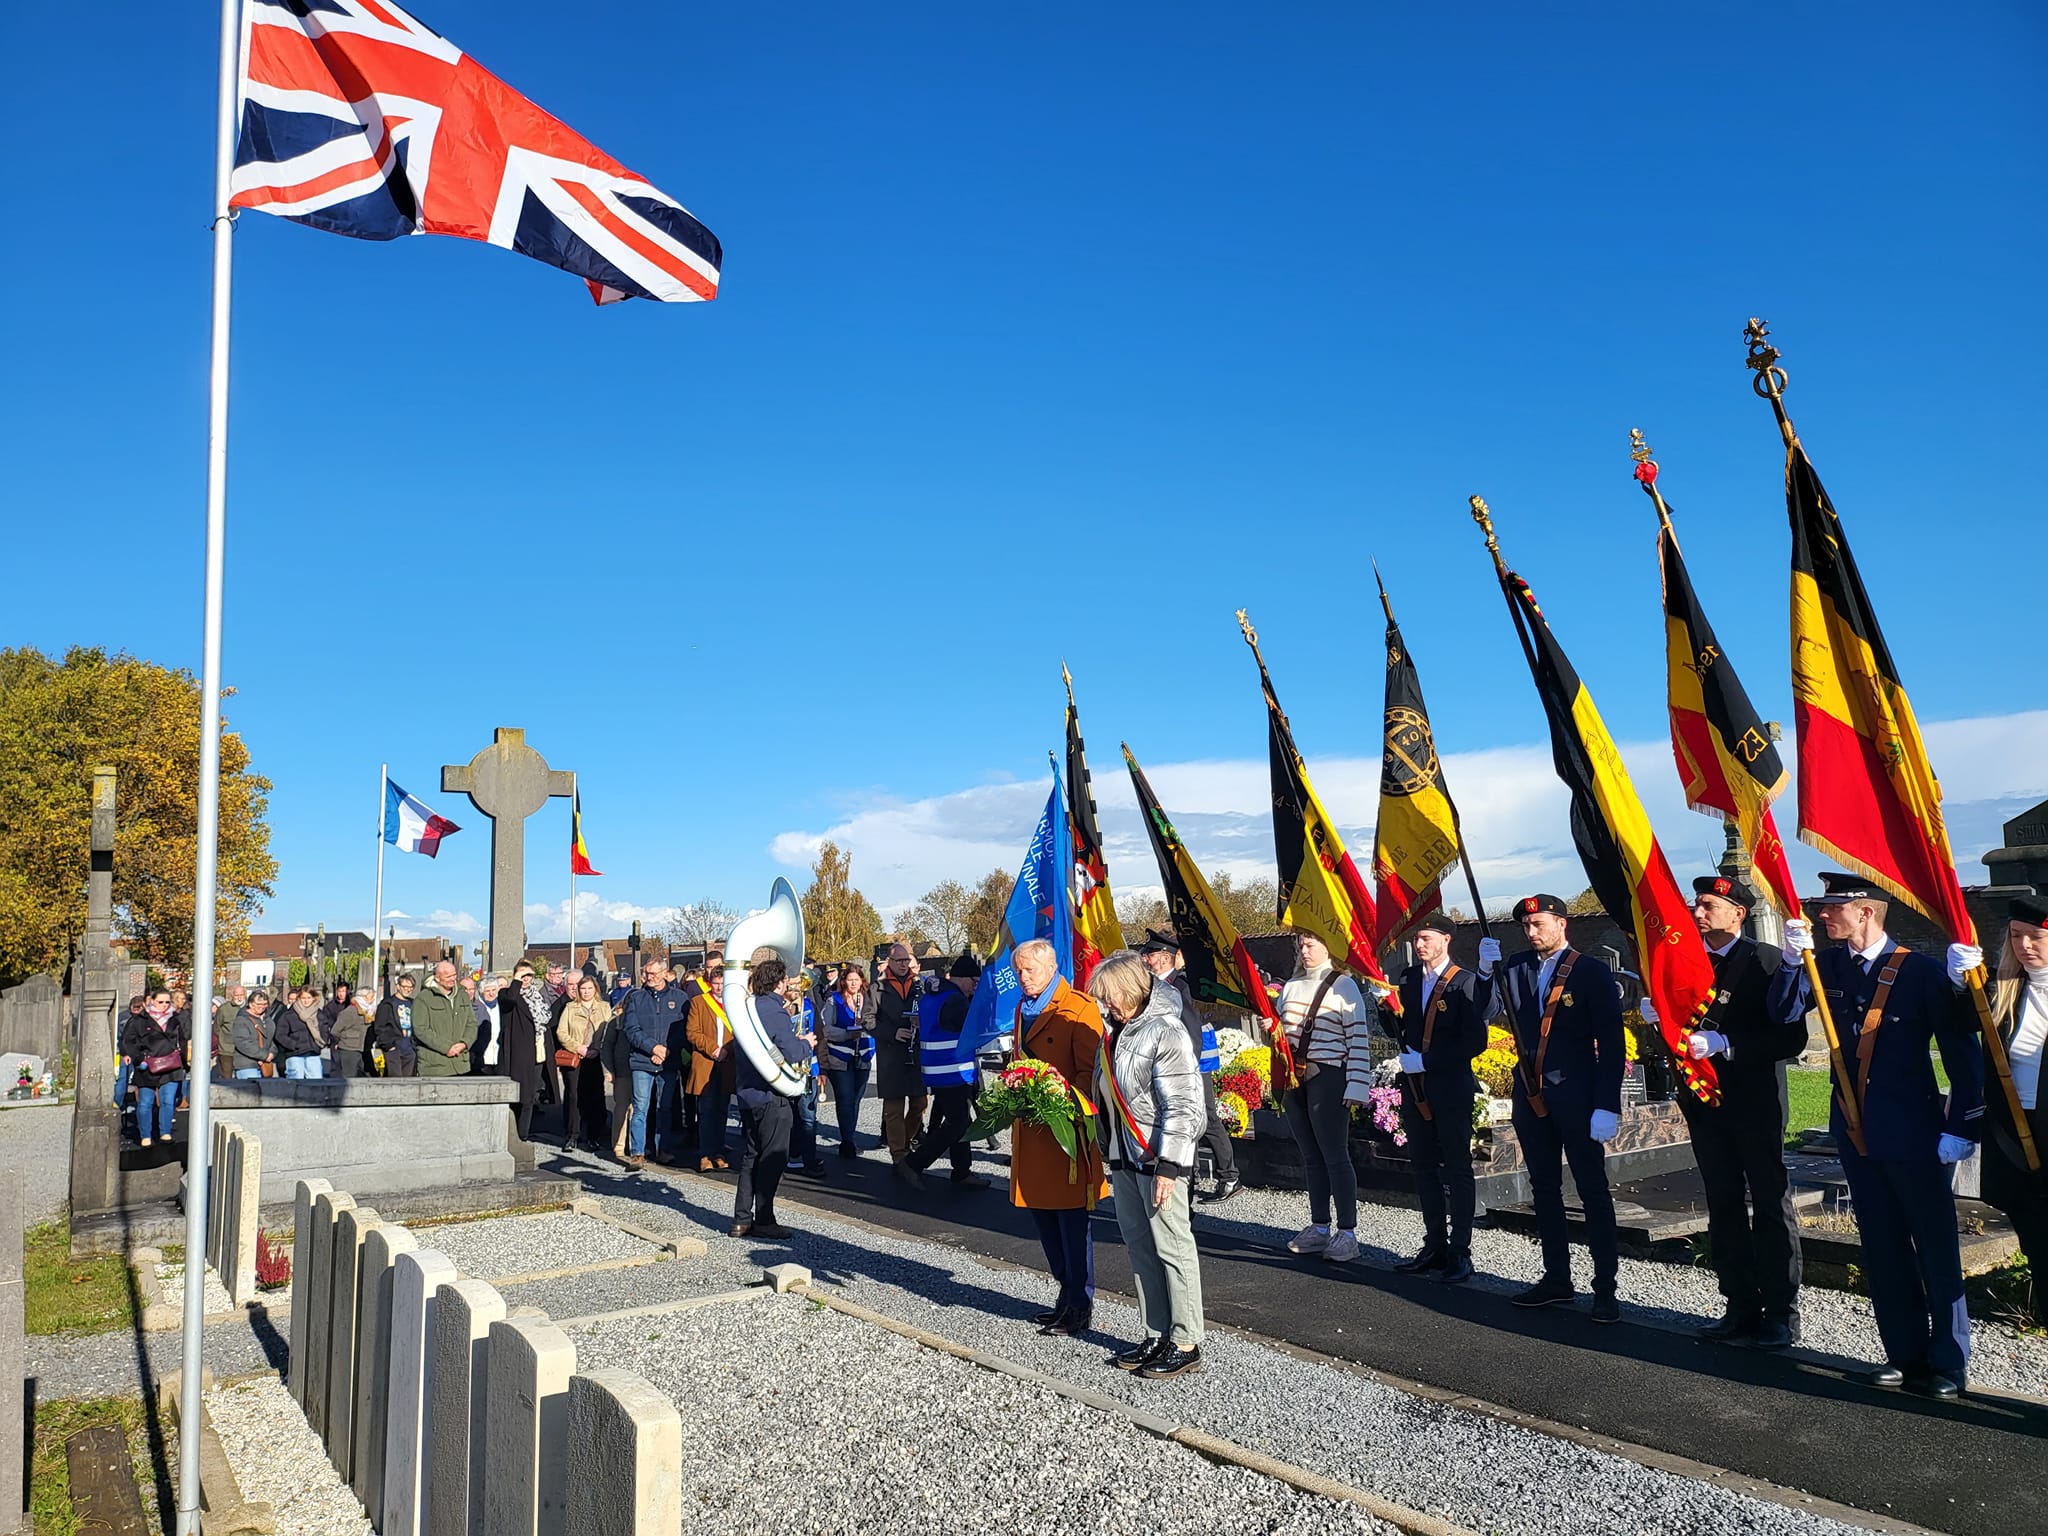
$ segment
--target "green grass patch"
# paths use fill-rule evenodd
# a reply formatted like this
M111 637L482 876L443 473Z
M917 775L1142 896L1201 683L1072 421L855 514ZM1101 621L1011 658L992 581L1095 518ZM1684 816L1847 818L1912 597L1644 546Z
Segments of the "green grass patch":
M104 1256L74 1261L69 1256L70 1237L68 1219L62 1218L33 1227L25 1235L25 1308L27 1333L39 1335L88 1334L133 1328L136 1322L135 1300L125 1262L118 1256Z
M117 1425L125 1432L146 1512L156 1507L159 1491L144 1403L138 1398L107 1398L39 1402L35 1407L30 1479L30 1511L34 1536L79 1536L83 1529L74 1513L69 1488L65 1441L76 1432L106 1424Z
M1826 1068L1814 1069L1793 1067L1786 1070L1789 1110L1786 1126L1786 1146L1798 1145L1803 1130L1811 1128L1825 1128L1829 1119L1831 1095L1830 1075Z

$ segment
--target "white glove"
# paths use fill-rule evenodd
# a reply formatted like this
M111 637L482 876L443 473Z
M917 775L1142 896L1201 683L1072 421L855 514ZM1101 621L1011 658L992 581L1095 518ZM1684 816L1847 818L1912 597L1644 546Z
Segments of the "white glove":
M1974 945L1952 944L1947 949L1946 966L1948 978L1953 986L1959 989L1964 987L1967 974L1982 967L1984 960L1982 948Z
M1400 1071L1412 1075L1422 1074L1425 1069L1424 1059L1419 1052L1405 1049L1400 1053L1399 1062Z
M1944 1164L1954 1164L1968 1157L1976 1145L1965 1138L1943 1133L1938 1144L1937 1155L1940 1162Z
M1810 925L1802 919L1792 919L1785 922L1782 946L1782 953L1785 963L1796 968L1803 966L1803 955L1815 948Z
M1589 1131L1592 1139L1604 1143L1612 1139L1618 1131L1619 1117L1616 1112L1603 1109L1597 1109L1592 1112Z
M1646 1024L1655 1025L1660 1023L1660 1016L1652 999L1646 994L1641 1000L1638 1006L1640 1016Z
M1694 1032L1688 1037L1687 1050L1690 1060L1699 1061L1708 1056L1726 1053L1729 1045L1727 1037L1721 1032L1708 1030Z
M1481 975L1490 975L1501 959L1502 953L1500 942L1492 937L1483 937L1480 941L1478 951Z

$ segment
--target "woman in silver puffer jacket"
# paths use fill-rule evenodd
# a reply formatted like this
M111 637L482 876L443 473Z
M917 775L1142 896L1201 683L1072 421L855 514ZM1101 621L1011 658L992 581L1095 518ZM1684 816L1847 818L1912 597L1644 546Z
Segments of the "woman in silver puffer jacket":
M1111 1175L1116 1214L1137 1285L1144 1339L1113 1358L1119 1367L1149 1378L1173 1376L1199 1368L1203 1329L1199 1258L1191 1227L1189 1201L1197 1142L1207 1123L1199 1062L1182 1017L1180 995L1170 983L1157 981L1136 954L1123 950L1101 963L1087 989L1100 1005L1109 1031L1097 1056L1094 1084L1097 1136Z

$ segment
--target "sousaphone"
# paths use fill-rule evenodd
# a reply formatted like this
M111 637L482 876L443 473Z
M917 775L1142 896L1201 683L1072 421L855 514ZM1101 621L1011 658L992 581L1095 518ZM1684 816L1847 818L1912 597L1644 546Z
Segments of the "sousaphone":
M804 920L797 897L787 878L775 879L766 910L744 918L733 929L727 943L723 1004L736 1040L751 1065L776 1093L795 1099L805 1091L809 1080L808 1063L788 1063L756 1017L749 985L749 961L756 950L767 946L775 951L793 977L801 974L805 957ZM768 1005L780 1009L781 1000L770 998Z

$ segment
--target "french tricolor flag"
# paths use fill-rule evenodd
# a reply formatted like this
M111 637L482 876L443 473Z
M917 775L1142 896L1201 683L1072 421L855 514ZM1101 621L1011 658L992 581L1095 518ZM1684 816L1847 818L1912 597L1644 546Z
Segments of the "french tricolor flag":
M443 838L460 830L456 824L433 812L415 797L387 778L383 833L384 839L402 851L418 853L434 857Z

